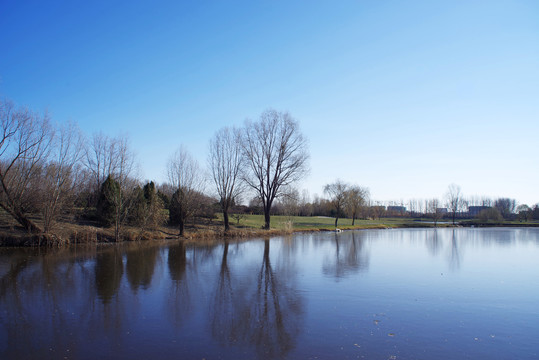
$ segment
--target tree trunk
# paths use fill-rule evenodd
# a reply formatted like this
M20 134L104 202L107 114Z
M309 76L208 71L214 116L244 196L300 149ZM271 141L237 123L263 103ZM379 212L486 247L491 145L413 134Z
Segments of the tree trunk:
M17 221L23 228L29 232L34 234L38 234L43 232L40 228L29 219L20 211L12 209L10 207L3 205L5 204L0 204L0 208L1 207Z
M337 216L336 215L335 224L335 229L337 226L339 217Z
M354 226L355 222L355 218L356 216L357 215L353 214L352 221L352 226Z
M184 220L185 219L181 218L179 220L179 236L183 237L184 235Z
M224 222L225 232L229 231L230 229L229 220L228 211L227 209L223 209L223 214Z
M222 263L222 267L225 267L227 262L227 258L229 245L228 241L225 240L223 251Z
M270 228L270 211L269 206L268 208L264 208L264 216L265 222L264 229L269 230Z

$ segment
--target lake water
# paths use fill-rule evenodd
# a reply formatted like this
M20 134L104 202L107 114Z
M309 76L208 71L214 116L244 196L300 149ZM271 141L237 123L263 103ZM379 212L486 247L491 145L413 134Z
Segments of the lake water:
M539 359L539 229L516 228L460 229L404 229L305 234L207 246L187 246L179 241L157 245L135 244L87 249L74 247L55 251L39 249L0 249L0 359L168 359L362 359Z

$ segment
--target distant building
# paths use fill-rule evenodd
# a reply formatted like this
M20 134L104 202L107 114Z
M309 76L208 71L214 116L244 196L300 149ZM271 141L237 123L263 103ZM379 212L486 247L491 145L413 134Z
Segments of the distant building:
M388 212L402 213L406 212L406 207L402 206L388 206L387 209Z
M436 212L440 214L446 214L448 213L448 209L446 208L436 208Z
M468 216L473 217L477 216L481 211L490 208L487 206L469 206L468 209Z

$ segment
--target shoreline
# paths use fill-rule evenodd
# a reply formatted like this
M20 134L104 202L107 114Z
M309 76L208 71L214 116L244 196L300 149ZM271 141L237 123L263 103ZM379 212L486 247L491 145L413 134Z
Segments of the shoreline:
M143 231L139 229L127 228L120 241L115 241L110 229L87 226L81 226L70 224L73 229L61 235L49 234L25 234L21 232L13 234L6 232L0 233L0 247L60 247L78 245L102 245L121 244L137 242L175 241L182 240L188 243L203 243L207 241L222 240L242 240L262 237L288 235L299 233L328 232L335 232L357 230L373 230L388 229L411 228L424 229L458 227L482 228L487 227L539 227L539 223L481 223L473 221L466 221L455 224L444 223L435 227L432 223L408 223L404 221L400 223L378 223L374 224L346 225L336 229L331 226L281 229L275 228L268 230L249 227L232 227L227 233L220 226L196 228L182 236L172 233L178 229L166 227L151 231Z

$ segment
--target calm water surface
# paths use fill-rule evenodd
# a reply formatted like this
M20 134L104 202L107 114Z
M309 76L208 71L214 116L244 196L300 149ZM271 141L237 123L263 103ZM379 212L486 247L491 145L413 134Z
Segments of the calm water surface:
M26 249L0 249L0 359L93 359L98 358L173 359L281 359L539 359L539 229L409 229L335 233L303 234L202 247L186 246L178 242L162 245L136 244L120 247L101 247L92 250L73 248L50 251Z

